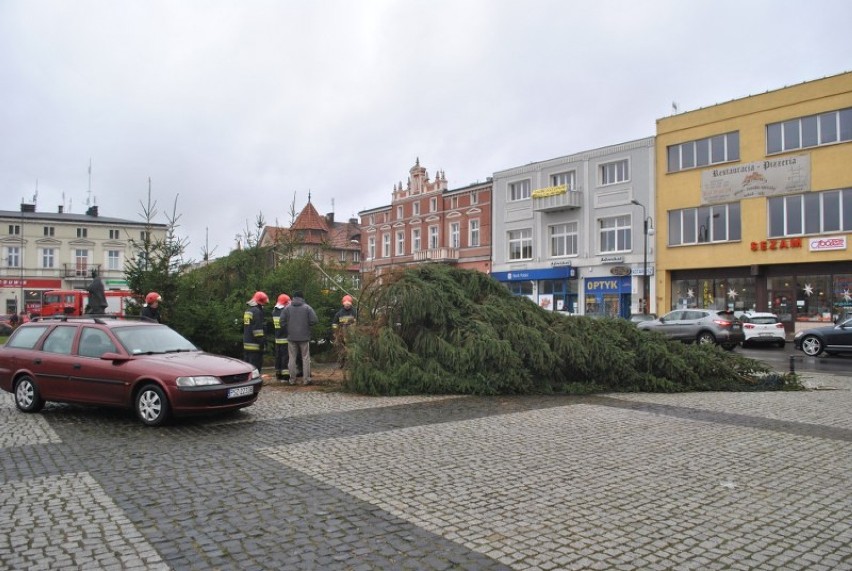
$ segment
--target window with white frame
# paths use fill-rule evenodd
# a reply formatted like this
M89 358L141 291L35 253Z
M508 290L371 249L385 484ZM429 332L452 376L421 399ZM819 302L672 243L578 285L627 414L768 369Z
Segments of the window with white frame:
M476 191L474 191L470 193L470 203L471 205L478 204L479 198L479 193Z
M418 228L416 228L411 230L412 253L419 252L421 249L421 230Z
M76 229L76 234L77 238L86 238L87 236L87 228L79 227L77 228Z
M117 229L110 229L109 232L109 239L111 239L116 240L120 238L120 231Z
M376 249L376 241L375 236L371 236L368 238L367 255L367 259L370 260L375 259Z
M428 228L429 236L429 249L437 249L439 246L439 230L438 226L431 226Z
M6 267L21 267L21 251L20 247L16 246L8 246L4 248L6 253L5 257Z
M676 172L689 169L739 160L740 156L739 141L739 131L734 131L728 133L672 145L667 148L667 164L668 172Z
M87 272L89 264L89 249L75 249L75 270L77 276L85 276Z
M610 162L599 165L599 177L600 185L603 186L626 182L630 180L629 163L627 159L624 159L616 161Z
M391 236L388 232L382 235L382 257L387 258L391 256Z
M360 261L360 251L356 250L352 252L352 262L355 263L359 263Z
M8 228L9 229L8 234L11 235L20 235L21 231L21 226L19 225L14 224L10 224Z
M433 197L431 198L430 199L430 212L437 212L438 208L438 201L437 197Z
M43 248L41 254L41 268L54 268L55 264L56 252L54 248Z
M526 229L514 230L507 232L508 252L508 257L509 261L532 259L532 229Z
M419 201L417 202L413 202L412 205L412 212L413 216L419 216L420 214L420 205Z
M769 237L779 237L852 231L852 187L848 189L813 192L802 194L768 198L767 203L769 219Z
M820 114L802 117L776 123L768 124L766 128L766 144L767 154L770 154L843 142L852 140L852 107Z
M454 209L458 208L459 201L458 196L454 196L450 198L450 209Z
M551 186L560 186L565 185L568 191L576 190L576 171L572 170L566 172L558 173L551 175L550 178Z
M741 216L739 203L730 203L677 210L673 210L668 213L669 228L668 242L670 246L698 244L715 242L736 241L741 239Z
M632 247L631 239L632 237L632 229L630 223L631 219L630 215L623 215L600 219L600 249L601 253L609 253L630 251Z
M120 250L108 250L107 255L107 268L110 270L117 270L121 269L121 254Z
M478 247L480 244L480 221L477 219L470 219L469 222L469 241L468 243L470 247Z
M347 260L347 251L342 249L339 253L338 260L344 264Z
M43 235L47 237L53 237L55 234L55 227L51 226L47 226L43 227Z
M530 180L526 180L509 183L508 188L508 201L516 201L530 198L531 192Z
M405 233L402 229L396 232L396 255L401 256L405 254Z
M566 223L556 224L549 227L550 249L550 257L576 256L578 252L578 222L568 222Z
M150 236L150 232L149 231L143 230L144 231L140 231L140 240L143 242L149 242L151 238Z
M454 222L449 225L449 246L452 248L460 248L460 222Z
M404 216L403 206L400 205L396 207L397 219L397 220L401 220L405 217Z

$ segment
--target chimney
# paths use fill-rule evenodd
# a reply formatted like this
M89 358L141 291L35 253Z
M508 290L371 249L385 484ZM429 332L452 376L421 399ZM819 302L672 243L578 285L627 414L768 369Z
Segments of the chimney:
M61 214L62 214L64 210L64 206L62 205L58 205L58 213Z
M350 218L349 220L349 224L358 225L359 221L357 218Z
M90 206L86 212L87 217L88 216L97 217L98 215L98 206L96 205L92 205L94 206Z
M326 215L326 219L327 223L331 226L333 226L334 222L334 213L332 212L327 214Z
M36 211L36 205L34 204L21 203L21 212L24 213L32 213Z

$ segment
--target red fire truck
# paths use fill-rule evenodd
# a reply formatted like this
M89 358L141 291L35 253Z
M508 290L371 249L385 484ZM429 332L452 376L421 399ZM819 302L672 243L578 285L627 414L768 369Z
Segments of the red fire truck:
M55 315L80 316L84 314L88 301L88 292L84 290L53 290L44 292L41 313L41 317L47 317ZM106 290L105 294L108 306L104 313L114 315L124 315L126 306L133 301L132 292L127 290Z

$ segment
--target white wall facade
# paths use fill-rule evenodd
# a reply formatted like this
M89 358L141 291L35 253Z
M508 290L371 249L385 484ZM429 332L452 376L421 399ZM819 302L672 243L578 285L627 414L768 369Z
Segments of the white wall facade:
M492 274L516 293L526 295L544 307L570 313L621 316L644 312L644 272L653 275L653 238L645 239L644 224L646 219L653 235L654 189L654 136L496 172L493 178L493 233ZM654 292L650 290L648 311L655 312ZM555 292L566 279L566 296Z

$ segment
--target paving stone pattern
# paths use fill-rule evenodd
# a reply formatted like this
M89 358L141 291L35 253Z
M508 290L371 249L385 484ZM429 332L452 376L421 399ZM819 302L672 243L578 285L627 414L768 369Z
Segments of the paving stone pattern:
M128 412L50 404L38 415L19 414L9 394L0 395L0 569L210 569L451 570L673 569L852 570L852 377L811 377L812 392L763 393L614 394L585 397L440 397L374 398L266 387L257 404L236 414L179 421L159 429L144 428Z

